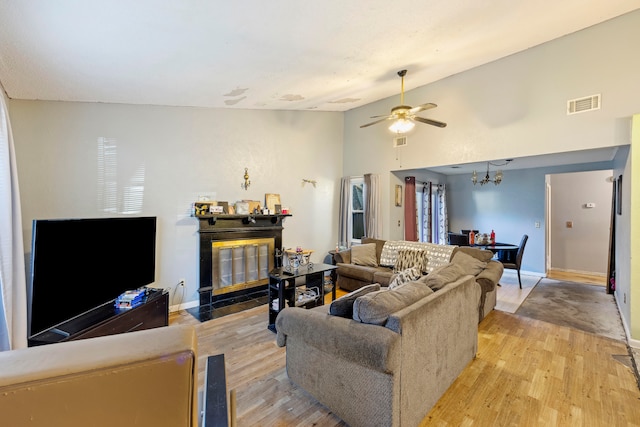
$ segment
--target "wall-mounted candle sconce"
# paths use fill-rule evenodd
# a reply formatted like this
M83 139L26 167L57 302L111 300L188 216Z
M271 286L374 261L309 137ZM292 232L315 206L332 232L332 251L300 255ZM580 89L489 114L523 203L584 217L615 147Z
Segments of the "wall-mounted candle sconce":
M244 183L241 183L241 188L245 190L247 190L251 183L249 179L248 168L245 168L244 177Z

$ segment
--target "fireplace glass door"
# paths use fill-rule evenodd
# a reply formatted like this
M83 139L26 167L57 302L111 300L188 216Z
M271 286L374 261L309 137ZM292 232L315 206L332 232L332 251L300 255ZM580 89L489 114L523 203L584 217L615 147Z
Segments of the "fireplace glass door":
M262 285L268 283L268 272L273 268L274 238L262 238L259 239L212 241L212 283L214 295L221 294Z

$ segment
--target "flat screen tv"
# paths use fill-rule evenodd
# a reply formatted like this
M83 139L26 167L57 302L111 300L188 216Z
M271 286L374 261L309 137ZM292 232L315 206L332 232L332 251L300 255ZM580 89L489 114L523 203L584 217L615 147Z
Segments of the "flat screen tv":
M155 279L156 234L156 217L119 217L115 218L34 220L32 226L32 245L30 286L29 335L31 337L106 303L111 302L124 291L141 287L153 283Z

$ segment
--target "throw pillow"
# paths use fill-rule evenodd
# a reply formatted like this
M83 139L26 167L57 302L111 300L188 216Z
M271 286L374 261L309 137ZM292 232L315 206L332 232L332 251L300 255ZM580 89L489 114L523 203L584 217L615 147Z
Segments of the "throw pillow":
M353 317L353 307L355 300L359 297L372 292L380 290L380 285L378 283L365 286L334 300L330 305L329 310L329 314L342 317L351 318Z
M436 268L421 281L434 291L440 290L447 284L453 282L466 275L462 267L457 264L451 263Z
M417 249L402 249L398 251L398 256L395 263L394 268L394 272L399 272L407 269L413 267L417 267L423 273L427 272L428 259L426 251Z
M476 276L486 268L487 263L481 261L474 257L463 252L457 252L452 259L452 263L456 264L461 266L466 274Z
M384 325L387 321L390 315L408 306L433 293L431 289L420 283L414 282L410 282L394 290L383 290L369 293L356 299L353 308L353 319L359 322L378 325Z
M395 289L408 282L416 280L420 278L422 274L418 267L411 267L400 272L393 278L389 284L389 289Z
M369 244L354 245L351 249L351 263L357 265L377 267L378 266L376 256L376 247L375 243L367 243Z

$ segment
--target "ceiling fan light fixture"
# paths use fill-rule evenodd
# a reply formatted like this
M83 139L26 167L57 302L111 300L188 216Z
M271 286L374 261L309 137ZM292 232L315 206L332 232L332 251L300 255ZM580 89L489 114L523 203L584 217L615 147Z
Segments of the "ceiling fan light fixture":
M393 132L397 134L408 133L415 125L415 121L443 128L447 126L446 123L431 119L416 116L416 113L438 107L433 103L427 103L419 105L415 107L404 105L404 80L407 70L402 70L397 73L401 78L401 86L400 105L396 106L391 109L391 114L386 116L371 116L377 120L361 125L360 128L365 128L389 120L394 120L394 123L388 128Z
M400 134L406 133L410 131L415 127L415 123L405 118L400 118L395 121L389 126L389 130L395 133Z

